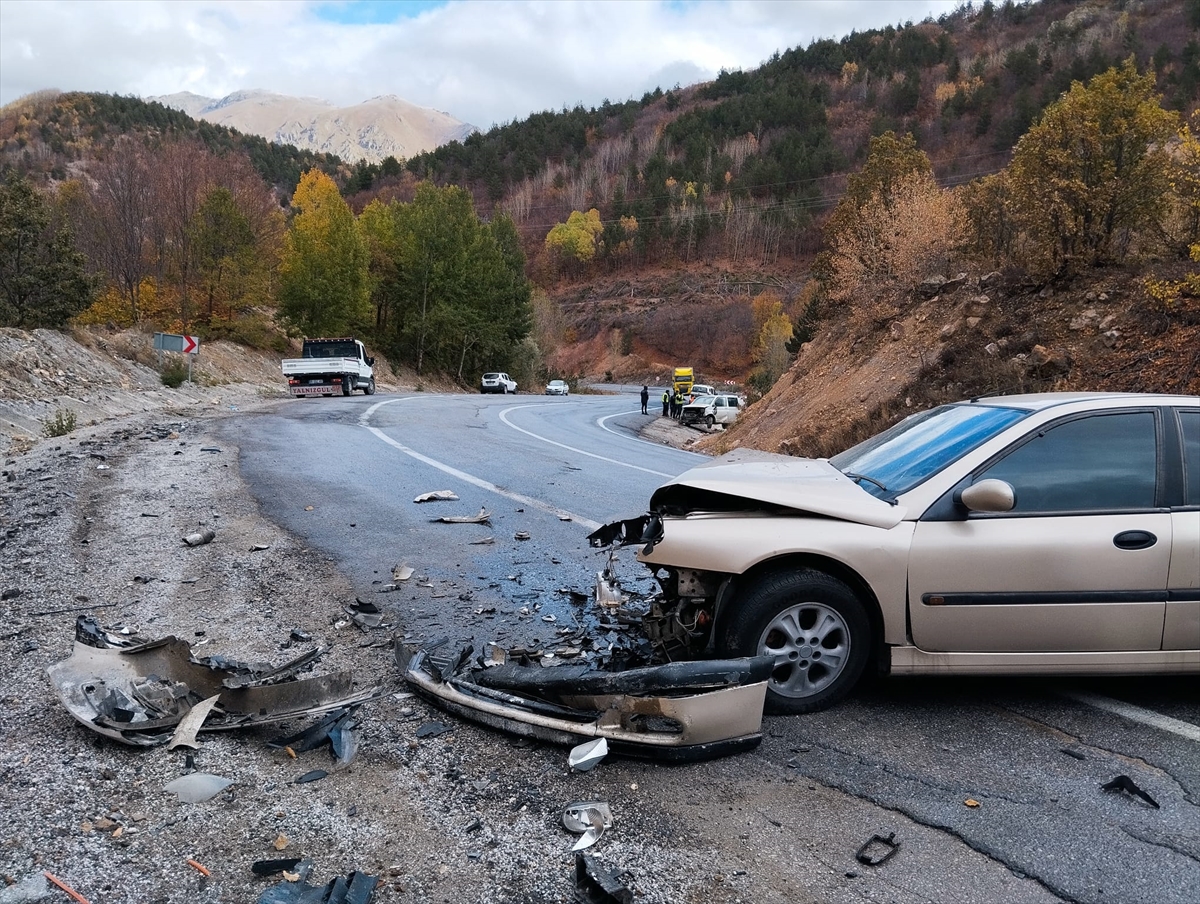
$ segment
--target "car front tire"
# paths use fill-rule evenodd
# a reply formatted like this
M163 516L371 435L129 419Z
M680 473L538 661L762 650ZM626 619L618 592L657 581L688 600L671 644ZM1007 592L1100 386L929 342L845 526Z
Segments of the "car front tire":
M847 696L860 679L871 654L871 627L863 604L845 583L813 569L768 574L749 587L735 607L723 633L723 654L729 656L774 655L777 665L769 681L766 708L770 713L803 714L828 708Z

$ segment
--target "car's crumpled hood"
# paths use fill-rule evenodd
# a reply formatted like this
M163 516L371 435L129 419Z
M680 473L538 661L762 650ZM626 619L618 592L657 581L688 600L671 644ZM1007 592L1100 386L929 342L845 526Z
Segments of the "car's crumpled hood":
M657 489L650 500L650 509L673 508L688 502L688 489L748 500L887 529L894 527L905 517L906 509L902 506L892 505L871 495L825 460L806 459L749 450L738 450L685 472Z

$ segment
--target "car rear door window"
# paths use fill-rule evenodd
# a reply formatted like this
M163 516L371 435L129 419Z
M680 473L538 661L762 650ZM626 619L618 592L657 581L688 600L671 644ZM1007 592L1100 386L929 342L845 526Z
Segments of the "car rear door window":
M1157 450L1155 416L1152 412L1140 411L1097 415L1079 418L1040 430L975 479L996 478L1010 483L1017 493L1013 514L1146 510L1155 507L1157 484Z
M1200 411L1183 410L1179 412L1179 422L1182 434L1185 477L1185 505L1192 506L1200 505Z

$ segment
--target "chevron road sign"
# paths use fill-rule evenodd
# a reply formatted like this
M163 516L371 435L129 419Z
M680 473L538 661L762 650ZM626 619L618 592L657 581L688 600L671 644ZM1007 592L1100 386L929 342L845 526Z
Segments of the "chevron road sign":
M188 354L197 354L200 343L199 337L161 333L155 333L153 346L156 350L180 352Z

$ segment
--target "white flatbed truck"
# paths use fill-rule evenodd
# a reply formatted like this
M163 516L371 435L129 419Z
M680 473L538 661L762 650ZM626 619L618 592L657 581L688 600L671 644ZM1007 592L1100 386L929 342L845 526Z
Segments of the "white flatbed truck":
M288 380L289 390L294 397L348 395L359 388L367 395L375 394L375 380L373 374L374 357L368 356L362 342L353 338L316 338L303 340L301 358L284 359L281 364L283 374Z

